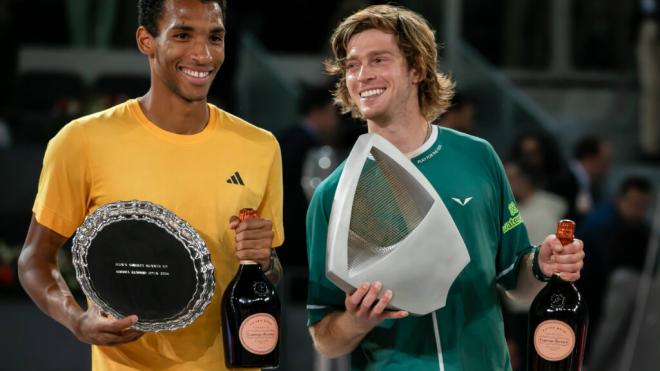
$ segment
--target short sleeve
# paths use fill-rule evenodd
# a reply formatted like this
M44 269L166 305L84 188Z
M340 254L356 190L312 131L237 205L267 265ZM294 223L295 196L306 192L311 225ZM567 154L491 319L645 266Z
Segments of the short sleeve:
M499 188L500 198L499 212L500 218L499 224L500 228L499 233L500 236L499 241L496 265L497 273L497 281L501 286L507 290L515 288L517 283L518 269L523 257L533 251L533 247L530 243L525 225L517 206L502 164L499 158L493 149L489 146L497 183Z
M87 214L91 180L91 175L89 170L87 145L83 127L74 122L67 125L53 138L48 143L39 180L37 195L33 207L33 212L37 221L42 225L66 237L70 237L82 222Z
M344 309L345 293L326 278L325 272L326 264L326 244L329 219L334 191L327 186L331 183L323 182L315 191L309 205L306 219L307 245L309 272L307 307L308 319L308 326L315 324L332 311Z
M268 179L264 196L259 207L258 214L263 218L272 221L274 235L272 243L274 247L280 246L284 241L284 232L282 211L283 207L283 187L281 153L279 145L273 137L273 153L269 171Z

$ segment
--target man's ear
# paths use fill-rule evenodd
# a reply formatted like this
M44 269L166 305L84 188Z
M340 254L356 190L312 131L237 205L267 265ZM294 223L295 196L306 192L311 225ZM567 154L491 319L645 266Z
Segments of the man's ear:
M150 33L144 26L139 26L136 32L136 40L138 48L142 54L149 56L154 53L155 43L154 37Z
M415 85L419 84L422 80L422 74L418 68L412 68L411 67L410 72L411 79L414 85Z

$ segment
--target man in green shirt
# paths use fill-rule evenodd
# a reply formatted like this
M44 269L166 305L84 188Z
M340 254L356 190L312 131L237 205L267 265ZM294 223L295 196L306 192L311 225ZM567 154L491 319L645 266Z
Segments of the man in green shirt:
M496 285L500 285L515 297L531 300L545 283L539 280L557 272L566 280L578 280L584 256L581 240L562 247L554 235L548 236L539 248L531 246L500 161L490 145L481 139L429 124L446 109L453 92L453 83L437 71L437 50L433 32L423 18L407 9L386 5L367 7L345 19L334 32L331 41L334 57L326 65L329 72L340 77L335 94L337 104L345 111L366 120L369 132L381 135L405 153L434 186L450 213L467 247L471 260L451 286L445 307L425 316L409 316L406 311L385 311L394 293L379 282L366 282L347 295L325 277L327 228L334 196L343 166L339 168L318 187L310 203L307 219L308 256L310 269L308 300L309 328L317 350L330 358L352 353L352 369L387 370L511 370Z

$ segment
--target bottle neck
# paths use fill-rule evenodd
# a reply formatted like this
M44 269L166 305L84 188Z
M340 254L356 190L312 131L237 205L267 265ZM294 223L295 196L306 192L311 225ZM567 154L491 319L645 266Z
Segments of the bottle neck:
M240 264L239 269L239 271L250 271L248 272L260 271L262 270L261 265L257 262L249 260L242 260L238 263Z
M559 274L555 273L553 273L551 278L550 283L559 284L569 285L573 285L573 282L562 279Z

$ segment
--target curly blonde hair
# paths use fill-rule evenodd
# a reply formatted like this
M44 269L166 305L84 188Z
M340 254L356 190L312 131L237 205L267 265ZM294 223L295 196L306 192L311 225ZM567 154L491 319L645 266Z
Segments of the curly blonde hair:
M447 110L454 92L454 84L449 77L437 71L437 63L438 55L434 32L426 20L416 13L402 7L387 5L374 5L363 9L344 19L334 32L330 40L333 57L326 60L325 65L326 71L331 75L339 77L333 93L335 102L341 109L343 113L351 112L353 117L363 118L357 106L351 100L346 84L346 75L345 60L347 52L347 44L354 35L370 29L376 29L394 35L398 46L406 60L408 67L418 70L422 78L418 87L418 95L420 110L427 121L431 122Z

